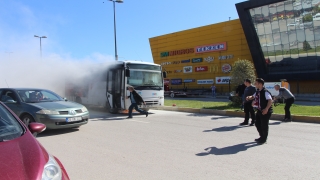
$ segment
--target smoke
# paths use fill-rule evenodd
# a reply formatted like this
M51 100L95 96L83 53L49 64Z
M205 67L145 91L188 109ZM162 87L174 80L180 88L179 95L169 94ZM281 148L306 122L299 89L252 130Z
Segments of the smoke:
M95 54L89 57L82 59L73 59L69 57L64 57L54 54L40 58L39 54L35 55L30 54L22 55L15 55L15 53L7 53L5 56L1 57L1 63L0 70L1 74L0 79L0 88L6 87L39 88L52 90L62 96L65 96L64 92L66 83L70 82L77 85L86 84L89 82L83 82L89 79L99 79L107 71L107 67L113 64L114 62L111 57L99 54Z

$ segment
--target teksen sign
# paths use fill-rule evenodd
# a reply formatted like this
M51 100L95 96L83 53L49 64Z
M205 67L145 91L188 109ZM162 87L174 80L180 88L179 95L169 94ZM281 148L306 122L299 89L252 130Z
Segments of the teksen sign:
M162 52L160 53L160 57L164 57L173 56L187 54L194 53L194 49L192 48L187 48L189 49L185 49L170 51Z
M195 72L203 72L208 71L208 66L202 66L198 67L195 67Z
M214 82L214 80L212 79L206 79L204 80L197 80L197 84L213 84Z
M203 61L203 59L201 58L193 58L192 61L192 63L199 63Z
M231 77L227 76L229 77L216 77L216 84L229 84Z
M211 52L222 51L227 50L227 43L225 42L221 42L223 43L219 43L207 45L199 46L195 47L195 53L202 53Z

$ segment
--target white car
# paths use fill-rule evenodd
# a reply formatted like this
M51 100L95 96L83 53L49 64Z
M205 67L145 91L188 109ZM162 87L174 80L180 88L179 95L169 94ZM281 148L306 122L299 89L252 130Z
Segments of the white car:
M317 14L313 16L313 21L317 21L320 20L320 13L317 13Z

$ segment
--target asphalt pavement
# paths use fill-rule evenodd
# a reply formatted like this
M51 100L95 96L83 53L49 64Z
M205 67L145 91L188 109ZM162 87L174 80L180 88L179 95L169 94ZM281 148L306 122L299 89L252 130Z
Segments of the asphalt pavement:
M220 116L151 110L148 118L143 115L135 115L133 119L127 120L125 115L116 115L100 112L91 111L91 118L89 123L77 129L47 131L38 135L38 139L47 150L61 160L68 172L71 179L86 180L127 179L131 180L150 179L154 180L161 179L193 179L197 180L208 179L295 179L320 179L320 163L319 159L320 147L320 125L305 123L282 123L278 121L270 121L270 132L267 144L257 145L253 140L259 136L255 127L243 126L237 126L244 119Z

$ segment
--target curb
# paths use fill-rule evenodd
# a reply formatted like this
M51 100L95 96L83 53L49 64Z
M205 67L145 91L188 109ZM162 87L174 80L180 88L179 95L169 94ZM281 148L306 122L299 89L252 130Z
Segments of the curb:
M182 112L195 113L204 114L219 115L223 116L240 117L244 117L244 112L228 111L222 110L208 109L204 109L186 108L180 107L162 106L164 107L152 108L155 110L175 111ZM314 123L320 123L320 117L316 116L306 116L292 115L293 122L297 122ZM270 119L275 120L282 120L284 117L284 115L278 114L272 114L272 115Z

